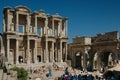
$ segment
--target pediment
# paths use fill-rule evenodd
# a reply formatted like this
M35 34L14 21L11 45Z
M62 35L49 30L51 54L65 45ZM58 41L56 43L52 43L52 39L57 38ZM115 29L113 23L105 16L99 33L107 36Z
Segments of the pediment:
M26 12L30 12L30 9L24 6L17 6L15 9L18 11Z

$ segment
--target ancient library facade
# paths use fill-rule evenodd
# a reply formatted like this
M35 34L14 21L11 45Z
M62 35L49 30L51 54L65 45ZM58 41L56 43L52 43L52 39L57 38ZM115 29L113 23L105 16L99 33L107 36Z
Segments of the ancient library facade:
M67 50L68 38L67 25L68 19L66 18L61 17L59 14L51 15L44 13L43 9L37 12L30 12L32 11L28 8L24 6L18 6L13 9L9 7L4 8L3 15L3 34L1 34L1 54L5 55L7 59L10 64L21 64L19 63L31 64L43 62L43 63L58 62L63 62L67 60Z

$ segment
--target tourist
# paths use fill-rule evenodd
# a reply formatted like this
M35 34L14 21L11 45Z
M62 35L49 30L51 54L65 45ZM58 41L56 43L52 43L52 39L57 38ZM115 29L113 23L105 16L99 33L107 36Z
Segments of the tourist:
M69 75L68 68L67 66L65 70L65 75Z
M110 80L117 80L113 75Z

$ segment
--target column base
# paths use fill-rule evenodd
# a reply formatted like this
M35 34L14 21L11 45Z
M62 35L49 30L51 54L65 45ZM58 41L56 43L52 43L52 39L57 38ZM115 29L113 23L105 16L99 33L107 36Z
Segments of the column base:
M38 64L38 60L35 60L35 64Z
M56 61L54 60L51 62L54 63Z
M28 59L27 64L30 64L30 61Z
M59 61L62 63L63 61L64 60Z
M49 61L47 60L44 62L49 63Z
M16 61L16 64L19 64L19 61Z

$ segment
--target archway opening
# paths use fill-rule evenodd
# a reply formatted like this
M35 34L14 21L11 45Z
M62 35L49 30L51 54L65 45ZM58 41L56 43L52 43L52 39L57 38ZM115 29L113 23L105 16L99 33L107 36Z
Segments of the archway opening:
M83 57L82 53L78 52L75 54L75 67L81 70L82 70L83 66Z
M115 61L114 58L115 60L115 55L113 53L109 52L104 52L102 53L101 53L100 57L101 63L101 67L105 68L106 67L112 67L114 65Z

